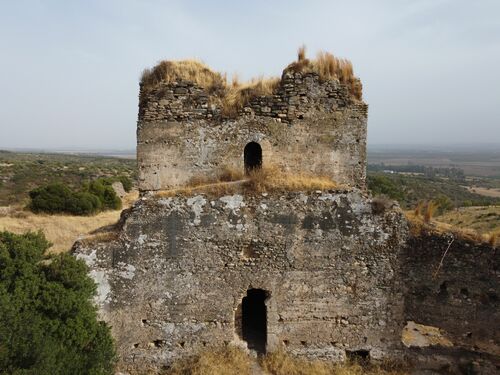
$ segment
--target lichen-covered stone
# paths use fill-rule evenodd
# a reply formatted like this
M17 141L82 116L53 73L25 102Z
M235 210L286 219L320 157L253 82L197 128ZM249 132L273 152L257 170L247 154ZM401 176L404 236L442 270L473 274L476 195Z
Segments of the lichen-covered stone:
M243 170L243 151L246 144L257 141L262 148L263 166L277 166L289 172L309 172L313 174L329 176L338 182L365 188L367 104L352 98L344 85L335 80L322 82L316 73L294 73L288 72L283 75L276 95L256 97L234 118L223 117L220 99L189 82L162 83L152 88L142 89L137 134L137 152L139 171L139 189L144 190L160 190L182 185L194 176L214 174L220 167L229 166Z
M238 309L248 289L257 288L267 291L267 350L284 349L298 355L342 360L347 350L369 350L373 356L385 356L400 349L400 334L404 324L402 286L398 277L399 257L406 239L407 227L402 213L397 210L374 214L369 200L359 190L350 192L332 192L298 193L214 197L204 196L165 198L143 198L132 209L124 221L118 240L88 247L78 243L75 248L76 256L87 261L99 286L98 300L103 317L112 324L123 366L132 368L159 367L170 362L172 358L189 354L203 346L230 343L243 345Z

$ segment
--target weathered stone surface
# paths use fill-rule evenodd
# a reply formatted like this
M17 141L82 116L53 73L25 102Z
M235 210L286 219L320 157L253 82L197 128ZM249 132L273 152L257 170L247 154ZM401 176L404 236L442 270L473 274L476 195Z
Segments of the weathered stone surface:
M282 348L298 355L341 360L345 358L345 351L368 350L373 357L383 357L400 350L404 308L401 281L398 276L399 256L403 248L407 232L406 223L400 211L395 210L379 215L373 214L370 202L360 191L347 192L289 193L281 195L253 196L232 195L216 198L202 196L155 199L151 197L140 200L132 209L125 220L118 241L87 247L77 244L75 248L76 257L86 260L99 287L98 299L103 317L112 324L124 368L159 367L202 346L229 343L243 345L238 307L249 289L258 288L267 291L267 351Z
M252 141L260 144L263 151L263 164L278 166L290 172L309 172L319 175L331 176L337 182L365 188L367 104L352 98L345 86L336 81L320 82L317 73L284 73L277 95L256 97L234 118L225 118L222 114L220 99L189 82L162 84L147 90L142 89L137 134L137 152L139 171L139 189L144 190L160 190L184 184L193 176L212 174L220 167L231 166L243 170L243 152L245 145ZM182 83L182 95L179 87Z
M130 372L158 371L178 357L187 356L202 347L230 343L263 351L281 349L296 355L339 361L356 354L376 359L391 357L409 359L425 373L492 374L500 368L499 257L493 248L455 239L440 269L436 271L450 239L440 235L409 236L405 219L398 207L382 207L365 194L366 138L367 105L350 97L346 87L335 81L320 82L316 73L285 73L276 95L253 98L233 120L223 116L220 99L187 81L159 85L141 92L138 127L138 159L141 199L122 215L117 240L95 244L76 242L73 253L86 261L98 286L97 301L102 317L111 324L120 357L119 370ZM263 165L276 165L288 172L307 172L324 175L358 188L334 191L272 193L220 196L199 195L158 198L151 191L184 184L192 176L212 174L221 166L243 167L243 149L251 141L261 145ZM424 327L417 338L422 347L404 347L400 339L404 328ZM259 336L264 342L255 339L247 321L254 315L260 316ZM249 313L250 299L262 308L263 312ZM446 339L436 336L446 331Z
M453 240L443 261L442 267L436 272L445 251L453 238L435 235L423 235L419 237L411 238L401 258L405 289L405 319L418 323L438 327L444 330L455 346L471 350L494 354L500 357L500 330L492 327L500 327L500 258L497 251L486 244L471 243L457 238Z

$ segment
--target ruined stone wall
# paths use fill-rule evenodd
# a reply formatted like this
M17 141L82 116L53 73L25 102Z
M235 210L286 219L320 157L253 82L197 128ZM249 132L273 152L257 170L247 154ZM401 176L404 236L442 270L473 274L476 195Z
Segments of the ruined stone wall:
M276 94L253 98L234 119L224 116L220 99L189 82L161 83L152 88L141 88L137 135L138 141L137 152L140 190L158 190L184 184L193 176L212 174L221 167L230 166L243 169L243 151L246 144L252 141L258 142L263 150L263 166L275 165L287 171L306 172L330 176L339 182L365 188L367 106L363 102L353 99L345 86L336 81L320 82L318 75L287 72L283 76Z
M373 213L370 201L359 190L350 192L330 192L242 195L215 197L203 196L164 198L143 197L126 216L118 240L94 245L75 244L76 257L86 260L99 287L98 300L103 317L111 324L120 357L120 369L157 369L178 357L190 354L201 347L229 343L244 345L241 335L240 306L248 288L258 288L267 291L267 350L283 349L297 355L341 360L351 351L367 350L372 358L389 356L401 350L400 335L403 324L403 287L399 276L400 256L408 230L401 211L391 210L381 214Z
M499 298L500 288L500 258L497 250L485 244L470 243L463 240L448 236L424 235L411 238L402 259L402 272L405 288L405 319L422 324L438 327L443 330L456 347L482 353L487 353L500 356L500 302ZM450 246L437 273L436 272L447 247Z

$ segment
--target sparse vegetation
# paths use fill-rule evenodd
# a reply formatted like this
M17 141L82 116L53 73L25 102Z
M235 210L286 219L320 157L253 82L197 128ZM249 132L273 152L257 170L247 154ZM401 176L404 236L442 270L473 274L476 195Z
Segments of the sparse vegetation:
M410 231L413 236L419 236L426 233L435 233L441 235L449 235L455 238L459 238L470 242L482 244L487 244L491 245L492 238L496 241L498 230L495 230L491 232L482 233L471 228L451 225L437 220L433 220L429 222L425 222L425 217L415 215L413 211L408 211L405 213L410 225Z
M96 291L96 287L92 279L87 276L87 269L84 263L67 254L62 254L55 256L46 256L46 251L50 245L42 233L29 233L18 235L7 232L0 232L0 367L2 373L15 374L83 374L104 375L113 373L115 354L109 327L103 322L97 321L97 314L91 300Z
M29 203L29 191L41 186L56 183L63 183L73 190L80 190L83 183L101 178L111 179L113 183L118 180L123 184L125 190L132 188L133 182L136 178L136 161L131 159L125 159L97 156L35 153L19 153L0 151L0 206L25 205Z
M500 206L487 206L485 207L463 207L450 211L444 213L435 219L441 222L449 224L458 228L465 228L475 230L484 233L489 233L499 231L500 233Z
M232 85L228 87L222 101L222 113L228 117L233 117L254 98L264 96L272 95L276 90L280 82L280 78L270 78L266 79L260 76L260 78L254 79L247 83L241 84L237 81L233 81Z
M419 202L432 200L439 203L439 215L453 208L467 206L477 206L500 205L500 199L492 197L483 196L469 191L459 183L450 180L437 177L431 178L420 176L372 172L367 175L368 189L375 195L386 195L392 199L397 200L402 207L406 209L412 209L416 207Z
M384 195L380 195L372 199L372 209L373 213L377 214L381 214L390 209L393 204L393 201Z
M437 205L434 201L429 201L425 203L423 217L425 223L429 223L434 215L435 212L438 206Z
M331 80L337 80L348 87L351 95L360 100L362 97L362 85L360 80L354 76L352 64L349 60L338 58L327 52L319 52L315 60L310 60L306 58L306 51L305 46L299 47L297 61L290 64L284 71L307 72L319 73L320 80L324 81Z
M318 360L312 361L293 357L281 351L266 354L261 360L262 367L269 375L403 375L408 373L403 370L403 365L392 363L386 363L379 365L375 365L365 362L349 361L345 363L341 363L335 364L328 362Z
M150 69L146 69L142 72L141 81L142 86L146 88L153 86L161 82L170 83L177 82L180 80L192 82L199 86L204 88L211 92L216 92L225 89L227 85L227 81L226 76L212 70L201 61L192 60L169 61L165 60L159 62L156 66Z
M251 375L251 358L244 352L236 347L229 347L207 349L192 357L182 360L177 361L165 375Z
M357 363L353 361L345 363L336 364L317 360L313 361L295 358L281 351L270 353L262 357L257 361L241 350L233 347L227 347L220 349L208 349L193 357L176 362L173 366L165 375L248 375L252 373L252 367L261 367L265 374L272 375L402 375L406 374L401 365L393 364L374 365Z
M256 169L250 173L248 181L245 186L248 190L256 192L285 191L300 191L323 190L336 190L340 188L346 188L339 185L330 178L326 176L315 176L305 172L292 174L282 172L276 167L268 167L266 168Z
M298 191L327 190L347 189L347 187L339 185L326 176L314 176L310 174L304 173L291 174L282 172L276 167L269 167L254 170L247 176L233 168L225 167L213 177L199 176L192 178L189 183L182 187L174 189L158 192L157 196L165 197L179 195L187 195L195 193L204 193L217 195L233 193L239 191L248 192Z
M146 92L161 82L168 83L183 81L189 81L205 89L219 99L223 115L233 117L254 98L274 94L279 86L281 79L277 77L269 78L260 77L245 83L241 83L236 76L229 83L226 75L213 71L205 64L196 60L166 61L161 61L153 68L144 70L141 77L142 89ZM321 81L336 80L347 86L352 96L358 99L362 98L362 86L360 80L353 75L353 69L350 61L337 58L328 52L320 52L315 60L306 59L305 47L300 47L298 53L298 60L287 67L285 71L313 72L318 74Z

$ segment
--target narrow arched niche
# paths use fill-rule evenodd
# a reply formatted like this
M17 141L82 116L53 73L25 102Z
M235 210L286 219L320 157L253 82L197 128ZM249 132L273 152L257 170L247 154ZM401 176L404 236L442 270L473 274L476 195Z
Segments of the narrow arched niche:
M262 149L259 143L251 141L247 144L244 149L244 157L245 173L248 174L257 169L260 169L262 166Z
M262 354L266 352L267 338L267 308L265 302L269 294L263 289L252 289L247 290L246 296L244 296L236 311L235 318L236 319L235 326L237 332L243 340L247 343L248 349L254 350L258 353Z

